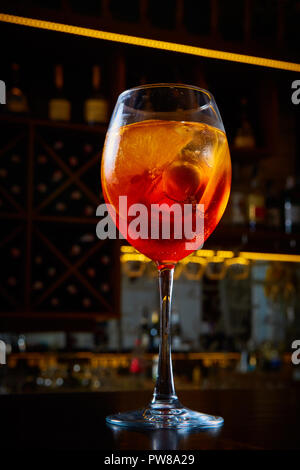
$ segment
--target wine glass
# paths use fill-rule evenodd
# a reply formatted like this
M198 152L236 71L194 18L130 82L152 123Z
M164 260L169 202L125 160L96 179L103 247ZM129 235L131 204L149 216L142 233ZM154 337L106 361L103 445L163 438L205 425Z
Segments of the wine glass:
M225 209L229 196L231 180L231 164L227 141L221 118L213 96L207 91L194 86L179 84L154 84L139 86L125 91L119 97L111 119L104 146L101 171L103 192L109 212L122 235L139 251L154 261L158 269L160 297L160 346L157 378L152 401L143 409L114 414L105 418L109 423L126 427L149 428L207 428L221 426L223 418L190 410L182 405L176 395L173 378L171 354L170 319L174 267L177 262L199 248L216 227Z

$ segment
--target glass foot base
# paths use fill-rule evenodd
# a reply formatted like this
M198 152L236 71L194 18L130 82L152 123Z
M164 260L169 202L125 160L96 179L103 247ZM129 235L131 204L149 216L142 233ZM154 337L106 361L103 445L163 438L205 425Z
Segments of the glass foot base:
M215 416L193 411L182 406L174 408L154 409L150 406L143 409L120 413L106 417L106 421L111 424L125 427L154 429L167 428L179 429L198 428L202 429L209 428L216 428L222 425L224 421L222 417Z

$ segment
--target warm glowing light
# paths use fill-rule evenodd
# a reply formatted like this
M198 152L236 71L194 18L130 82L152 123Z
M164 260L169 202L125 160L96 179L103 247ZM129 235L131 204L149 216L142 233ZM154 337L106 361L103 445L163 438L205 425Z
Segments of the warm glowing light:
M229 259L226 260L226 264L229 266L237 264L242 265L248 266L249 264L249 260L243 257L239 256L240 257L236 257Z
M214 250L197 250L196 253L198 256L205 257L210 257L214 256L215 253Z
M296 63L253 56L222 51L175 43L115 33L59 23L47 21L0 13L0 21L8 23L53 31L61 32L81 36L105 40L139 46L182 53L210 58L230 61L284 70L300 72L300 64Z
M239 256L235 256L233 251L227 250L219 250L215 252L214 250L197 250L195 253L180 261L179 264L196 263L203 264L203 258L207 259L208 257L210 262L222 262L226 259L226 265L237 264L241 264L248 265L250 260L259 261L267 261L290 262L300 262L300 255L270 253L250 252L240 252ZM121 246L121 258L122 262L135 261L150 262L151 260L137 251L132 246Z
M217 255L214 256L210 258L209 258L208 262L211 263L222 263L224 262L224 258Z
M124 253L134 253L137 251L131 246L122 246L121 248L121 252Z
M121 255L121 262L124 263L128 262L129 261L138 261L147 263L151 261L151 260L142 254L141 254L137 252L133 253L128 253Z
M240 256L241 256L250 260L265 261L269 261L288 262L300 262L300 255L279 254L273 253L265 253L245 252L240 252Z
M202 264L206 263L206 259L204 259L205 257L194 255L195 256L191 255L187 257L180 261L181 264L186 264L191 263Z
M224 251L219 250L216 254L218 254L216 255L222 258L232 258L234 256L234 252L232 251Z

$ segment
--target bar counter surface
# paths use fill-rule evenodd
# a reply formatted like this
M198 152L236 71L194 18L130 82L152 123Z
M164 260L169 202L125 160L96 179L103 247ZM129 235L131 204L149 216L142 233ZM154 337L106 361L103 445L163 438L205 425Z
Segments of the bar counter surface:
M145 431L127 430L117 426L111 427L105 422L105 416L112 413L142 407L152 398L150 392L140 392L60 393L9 395L0 395L1 425L1 432L0 448L4 450L115 450L215 450L224 449L247 450L272 449L277 450L300 449L299 425L300 421L300 411L299 388L276 390L226 390L182 391L179 397L184 404L192 409L223 416L225 421L222 429L211 431L195 431L187 433L183 431L169 430Z

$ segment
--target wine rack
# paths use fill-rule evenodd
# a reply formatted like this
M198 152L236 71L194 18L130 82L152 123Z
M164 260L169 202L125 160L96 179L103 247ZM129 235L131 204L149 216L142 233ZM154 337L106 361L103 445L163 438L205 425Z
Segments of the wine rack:
M65 320L75 318L85 320L100 321L119 316L119 245L117 240L99 240L96 235L96 208L103 200L100 181L100 158L106 130L105 126L92 126L42 121L26 118L1 116L1 125L3 138L0 150L0 219L1 223L0 242L0 323L7 325L7 319L13 319L17 328L17 317L41 319L46 329L50 319ZM43 329L42 323L38 321L39 329Z

